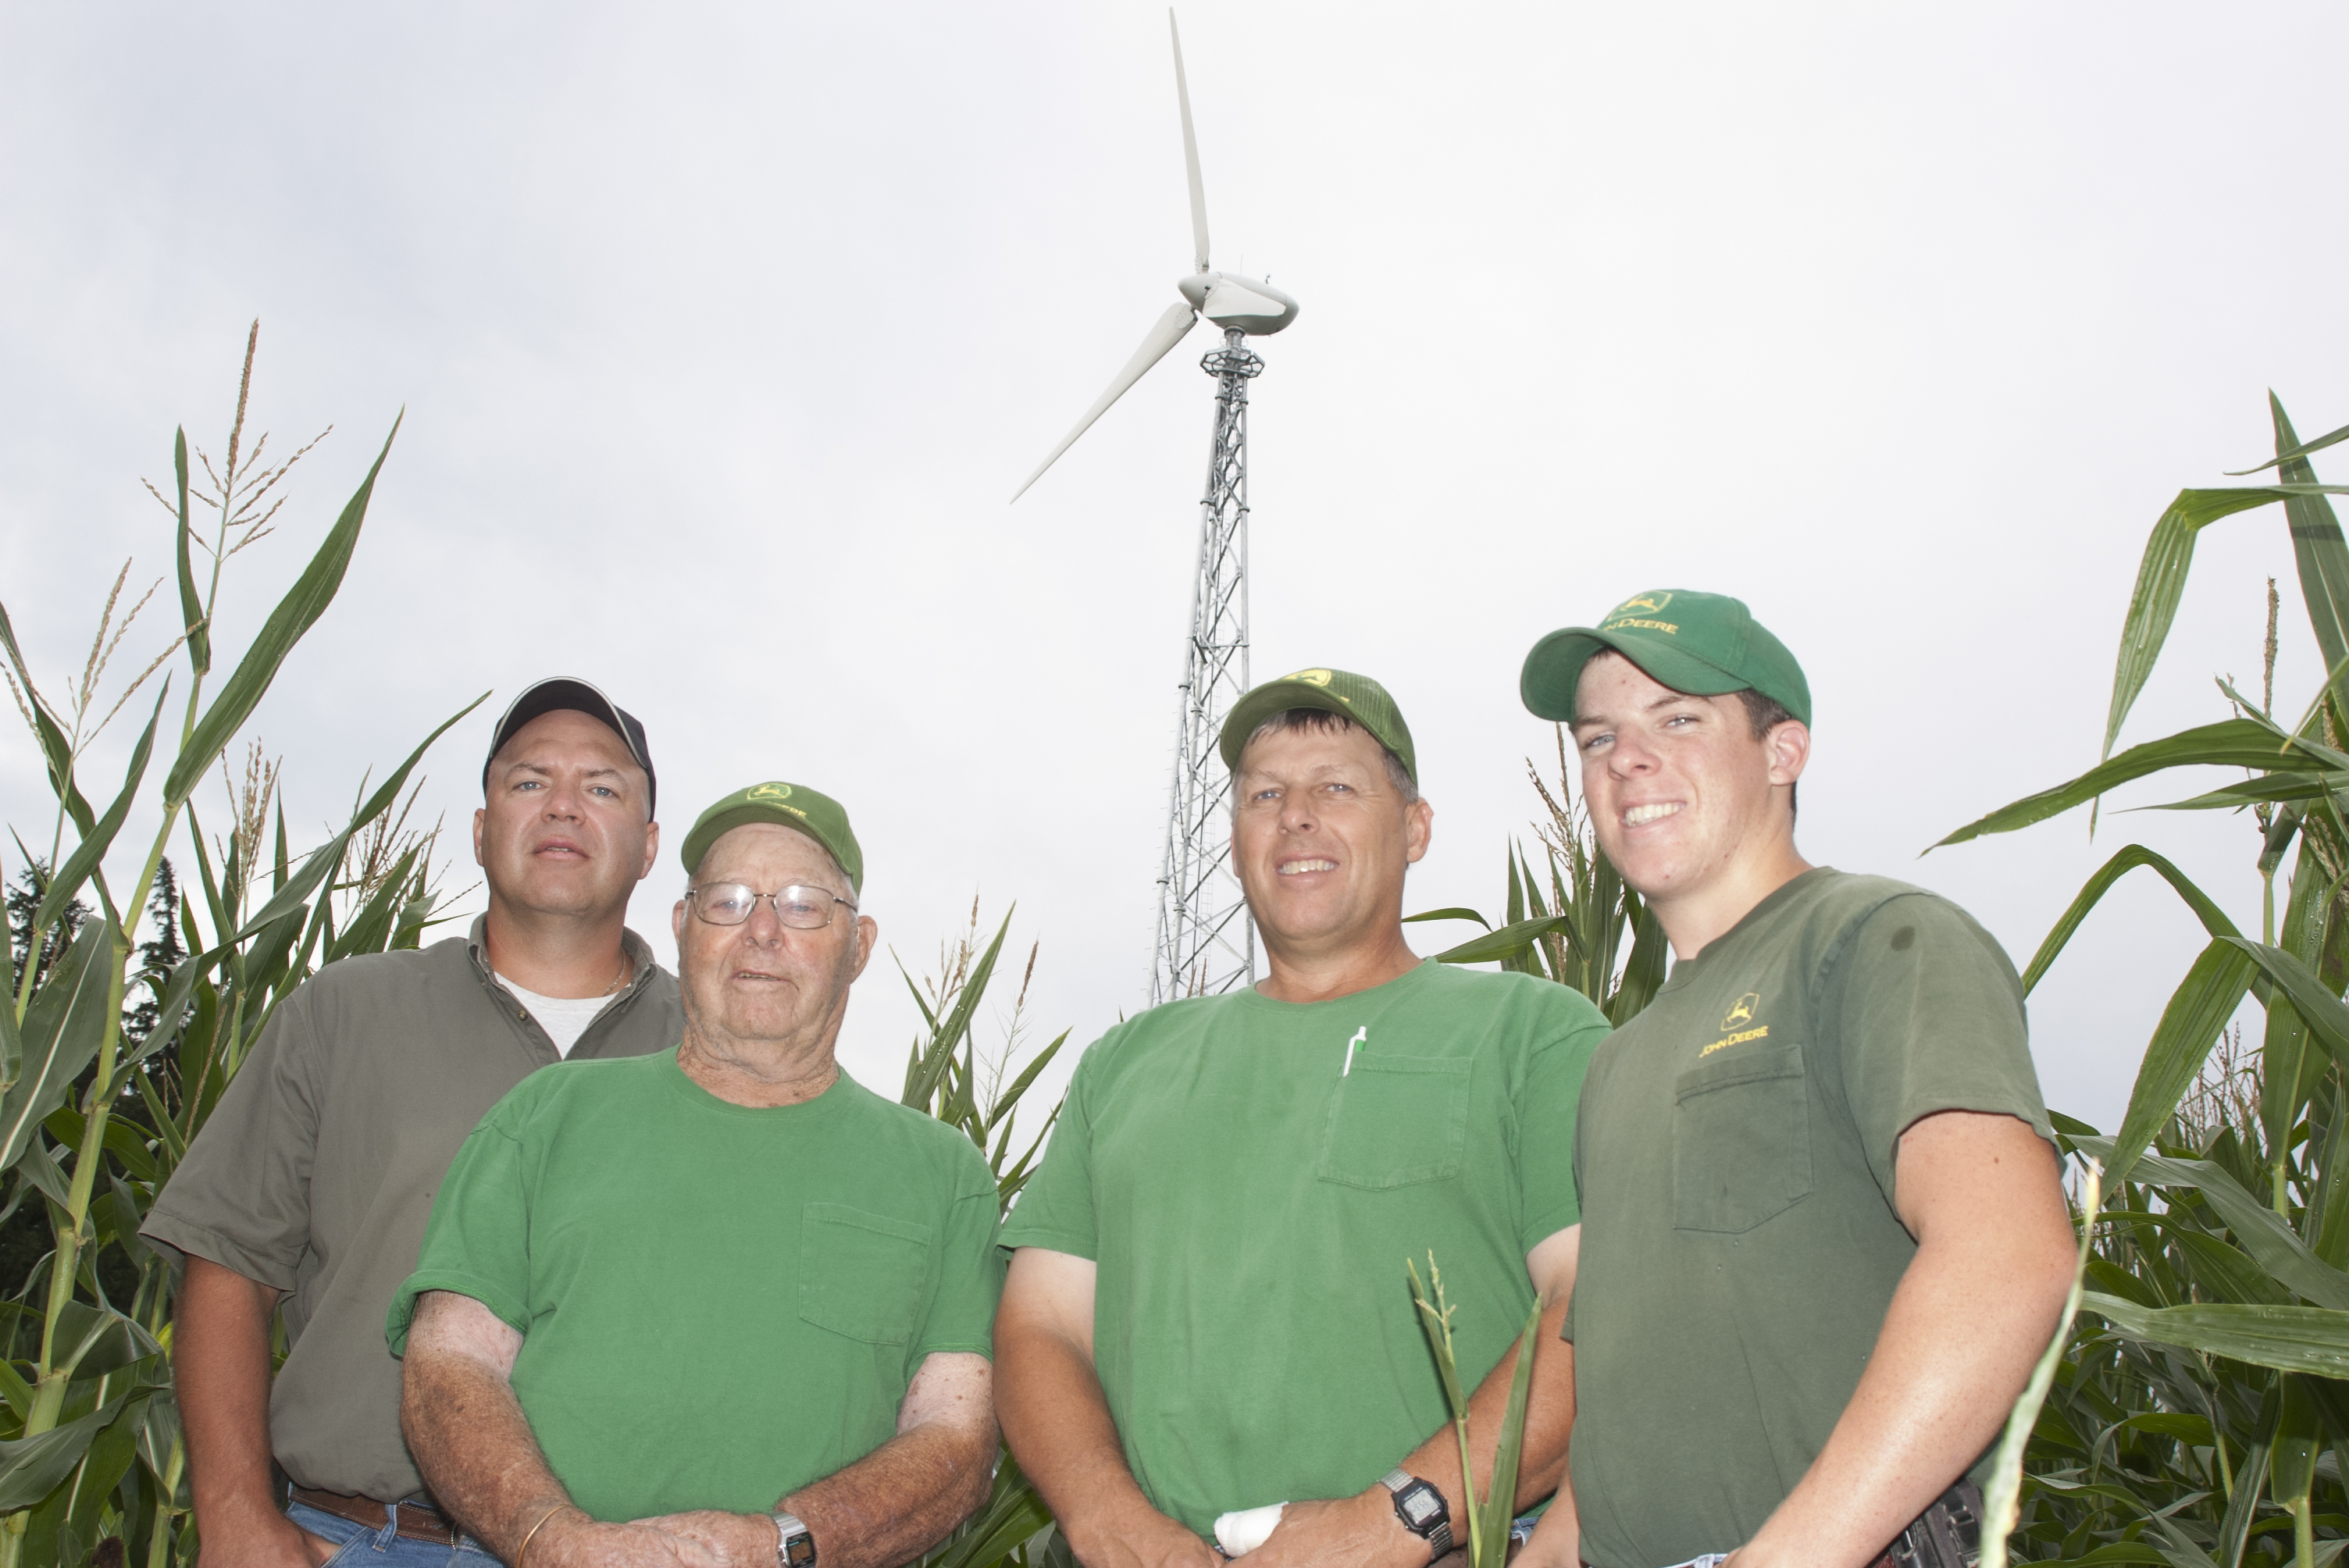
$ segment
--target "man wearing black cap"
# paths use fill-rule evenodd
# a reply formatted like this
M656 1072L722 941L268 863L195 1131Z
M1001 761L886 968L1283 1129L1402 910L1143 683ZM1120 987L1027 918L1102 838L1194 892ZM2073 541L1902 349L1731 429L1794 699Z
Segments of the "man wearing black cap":
M1734 598L1678 590L1636 594L1598 622L1546 636L1526 657L1520 690L1534 714L1570 725L1599 846L1661 924L1676 960L1655 999L1602 1045L1589 1070L1573 1147L1585 1233L1566 1336L1574 1346L1573 1510L1552 1510L1530 1552L1543 1568L1645 1568L1731 1559L1739 1568L1960 1563L1980 1524L1982 1460L2054 1326L2070 1275L2074 1239L2027 1041L2021 985L1998 944L1962 911L1921 888L1808 865L1795 847L1795 789L1810 755L1810 689L1793 655Z
M381 1325L397 1287L414 1266L434 1193L450 1160L483 1114L530 1072L563 1058L643 1056L676 1045L683 1025L676 983L625 923L628 899L657 853L654 774L641 724L586 682L556 678L531 687L508 709L492 738L472 843L489 889L489 908L462 939L336 963L285 1000L153 1208L141 1234L185 1262L172 1349L198 1524L210 1562L310 1568L357 1536L368 1535L378 1568L450 1560L469 1544L431 1504L398 1430L399 1365L387 1351ZM272 1385L271 1318L282 1305L291 1353Z

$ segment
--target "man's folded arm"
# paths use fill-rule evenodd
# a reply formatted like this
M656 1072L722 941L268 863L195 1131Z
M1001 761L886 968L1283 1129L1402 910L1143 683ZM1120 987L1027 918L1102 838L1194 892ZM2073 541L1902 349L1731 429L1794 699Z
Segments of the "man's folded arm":
M1197 1535L1153 1507L1128 1469L1118 1432L1095 1369L1092 1337L1097 1267L1092 1260L1039 1247L1020 1247L1014 1252L994 1328L999 1381L996 1404L1011 1450L1052 1511L1076 1556L1090 1568L1215 1568L1222 1560Z
M805 1524L817 1550L819 1568L895 1568L922 1555L983 1505L991 1489L997 1437L988 1358L976 1353L939 1352L926 1356L900 1407L897 1435L880 1448L821 1480L783 1496L774 1506ZM705 1551L724 1568L770 1568L779 1558L779 1528L768 1515L698 1511L639 1521L644 1528L665 1531Z
M1864 1563L1928 1507L1989 1446L2054 1330L2070 1279L2075 1241L2053 1149L2027 1121L2006 1114L1948 1111L1925 1117L1903 1131L1898 1145L1898 1210L1919 1246L1901 1279L1857 1388L1810 1470L1734 1561L1738 1565Z
M721 1568L723 1560L698 1543L638 1524L599 1524L576 1507L547 1464L511 1387L511 1374L524 1336L476 1299L451 1291L429 1290L419 1296L406 1336L400 1415L403 1433L434 1498L470 1533L508 1564L515 1563L527 1542L532 1568Z

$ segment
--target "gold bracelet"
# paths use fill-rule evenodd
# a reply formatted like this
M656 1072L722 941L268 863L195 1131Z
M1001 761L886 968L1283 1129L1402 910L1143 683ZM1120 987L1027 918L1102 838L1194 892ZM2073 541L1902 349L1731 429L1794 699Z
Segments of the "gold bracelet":
M559 1503L543 1514L523 1537L515 1557L513 1568L523 1568L530 1544L539 1532L549 1520L569 1504Z

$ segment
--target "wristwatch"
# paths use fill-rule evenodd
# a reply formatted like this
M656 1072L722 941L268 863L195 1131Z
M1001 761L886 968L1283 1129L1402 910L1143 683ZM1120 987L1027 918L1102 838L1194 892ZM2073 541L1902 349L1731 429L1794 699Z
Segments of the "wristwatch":
M817 1550L809 1527L794 1514L787 1511L777 1511L771 1516L778 1531L777 1553L778 1568L813 1568L817 1561Z
M1428 1542L1431 1550L1431 1562L1444 1556L1453 1550L1454 1543L1447 1505L1439 1490L1399 1467L1382 1478L1382 1484L1392 1493L1395 1511L1406 1530Z

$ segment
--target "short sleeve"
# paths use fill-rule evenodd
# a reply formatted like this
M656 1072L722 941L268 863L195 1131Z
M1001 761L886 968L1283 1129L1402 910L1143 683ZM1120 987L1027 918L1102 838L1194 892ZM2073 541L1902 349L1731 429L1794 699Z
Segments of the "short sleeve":
M1888 1200L1894 1198L1898 1139L1917 1119L1944 1110L2013 1115L2052 1142L2054 1138L2030 1053L2022 986L2007 956L1987 932L1955 906L1931 894L1913 893L1890 900L1858 923L1835 965L1842 974L1835 1020L1844 1092L1871 1171Z
M298 1265L310 1242L309 1185L318 1127L311 985L304 985L280 1006L159 1197L140 1232L144 1240L181 1256L195 1255L281 1292L295 1290Z
M1581 1093L1593 1054L1610 1029L1605 1016L1581 994L1561 986L1562 998L1545 1013L1544 1027L1554 1032L1532 1051L1517 1104L1522 1225L1519 1249L1527 1253L1547 1237L1580 1222L1575 1133Z
M417 1268L395 1294L387 1318L387 1336L392 1355L403 1355L417 1297L428 1291L449 1291L476 1299L515 1331L527 1335L529 1328L528 1202L523 1144L501 1112L514 1101L512 1095L471 1132L451 1164L433 1204Z
M1092 1076L1090 1071L1103 1046L1098 1042L1088 1053L1073 1078L1038 1171L1021 1191L1001 1230L999 1245L1007 1251L1031 1245L1091 1260L1098 1257L1091 1166L1091 1130L1087 1092Z
M947 1351L992 1355L992 1325L1005 1270L1005 1258L995 1243L999 1214L996 1183L975 1148L965 1146L954 1161L957 1189L946 1229L938 1284L924 1325L913 1342L916 1357Z

